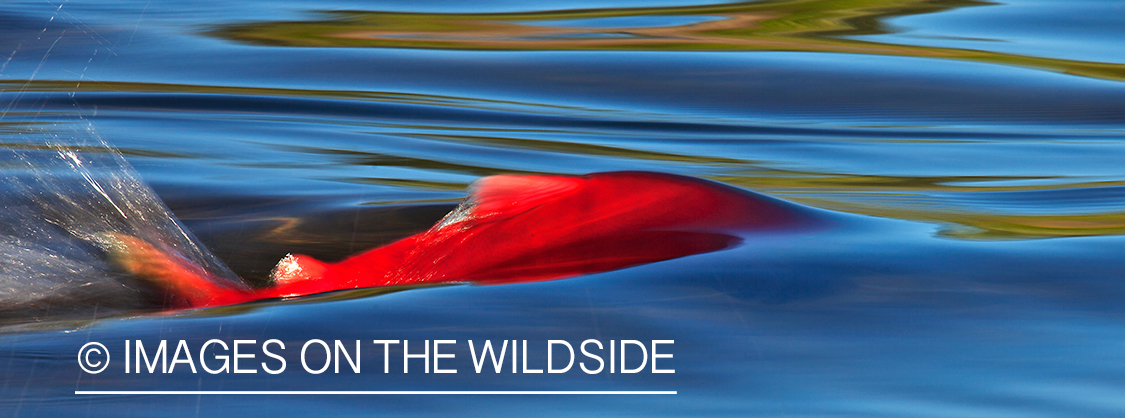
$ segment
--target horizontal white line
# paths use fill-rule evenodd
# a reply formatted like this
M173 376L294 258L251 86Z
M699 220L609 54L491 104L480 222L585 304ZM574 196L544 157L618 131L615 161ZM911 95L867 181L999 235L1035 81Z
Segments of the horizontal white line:
M268 391L204 391L200 390L176 391L127 391L105 390L90 390L84 391L76 390L74 395L675 395L678 391L408 391Z

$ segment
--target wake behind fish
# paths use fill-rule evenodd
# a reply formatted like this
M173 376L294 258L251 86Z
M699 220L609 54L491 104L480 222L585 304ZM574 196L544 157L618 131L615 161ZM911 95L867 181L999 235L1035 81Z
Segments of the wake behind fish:
M163 251L206 270L212 277L235 281L240 280L182 225L115 148L100 140L79 140L72 143L9 143L0 150L0 202L4 203L0 211L0 323L36 322L110 315L120 312L163 308L168 302L163 290L127 274L110 261L116 244L113 237L125 235L140 238Z

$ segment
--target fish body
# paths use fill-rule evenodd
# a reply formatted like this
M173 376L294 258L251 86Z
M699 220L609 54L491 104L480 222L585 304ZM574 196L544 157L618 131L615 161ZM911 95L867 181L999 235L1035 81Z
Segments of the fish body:
M126 257L120 264L133 273L145 276L170 289L189 307L219 306L266 298L291 297L343 289L396 285L460 282L497 284L557 279L623 268L724 249L738 244L745 232L809 227L817 224L817 217L807 208L723 184L685 176L646 172L613 172L574 176L550 175L501 175L482 178L470 185L469 198L429 230L330 264L304 255L287 255L273 271L271 286L253 289L209 279L202 270L143 248L145 243L123 238Z

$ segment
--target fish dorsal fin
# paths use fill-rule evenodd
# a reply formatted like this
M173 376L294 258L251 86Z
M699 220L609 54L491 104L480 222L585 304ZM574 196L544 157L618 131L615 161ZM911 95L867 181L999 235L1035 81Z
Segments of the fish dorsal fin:
M523 213L542 204L577 192L586 180L582 177L538 175L496 175L479 179L470 184L468 197L453 211L440 222L437 229L471 220L493 220L507 218Z

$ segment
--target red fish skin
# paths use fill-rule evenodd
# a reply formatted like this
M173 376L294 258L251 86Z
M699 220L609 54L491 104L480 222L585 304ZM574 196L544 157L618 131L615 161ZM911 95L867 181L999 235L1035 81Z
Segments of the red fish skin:
M495 284L557 279L611 270L724 249L738 244L740 232L811 227L818 221L806 208L722 184L685 176L646 172L609 172L580 176L504 175L482 178L470 186L470 198L430 230L334 263L324 263L304 255L286 256L274 271L274 285L258 289L224 286L183 268L170 286L192 307L219 306L267 298L290 297L351 288L432 283L471 282Z

